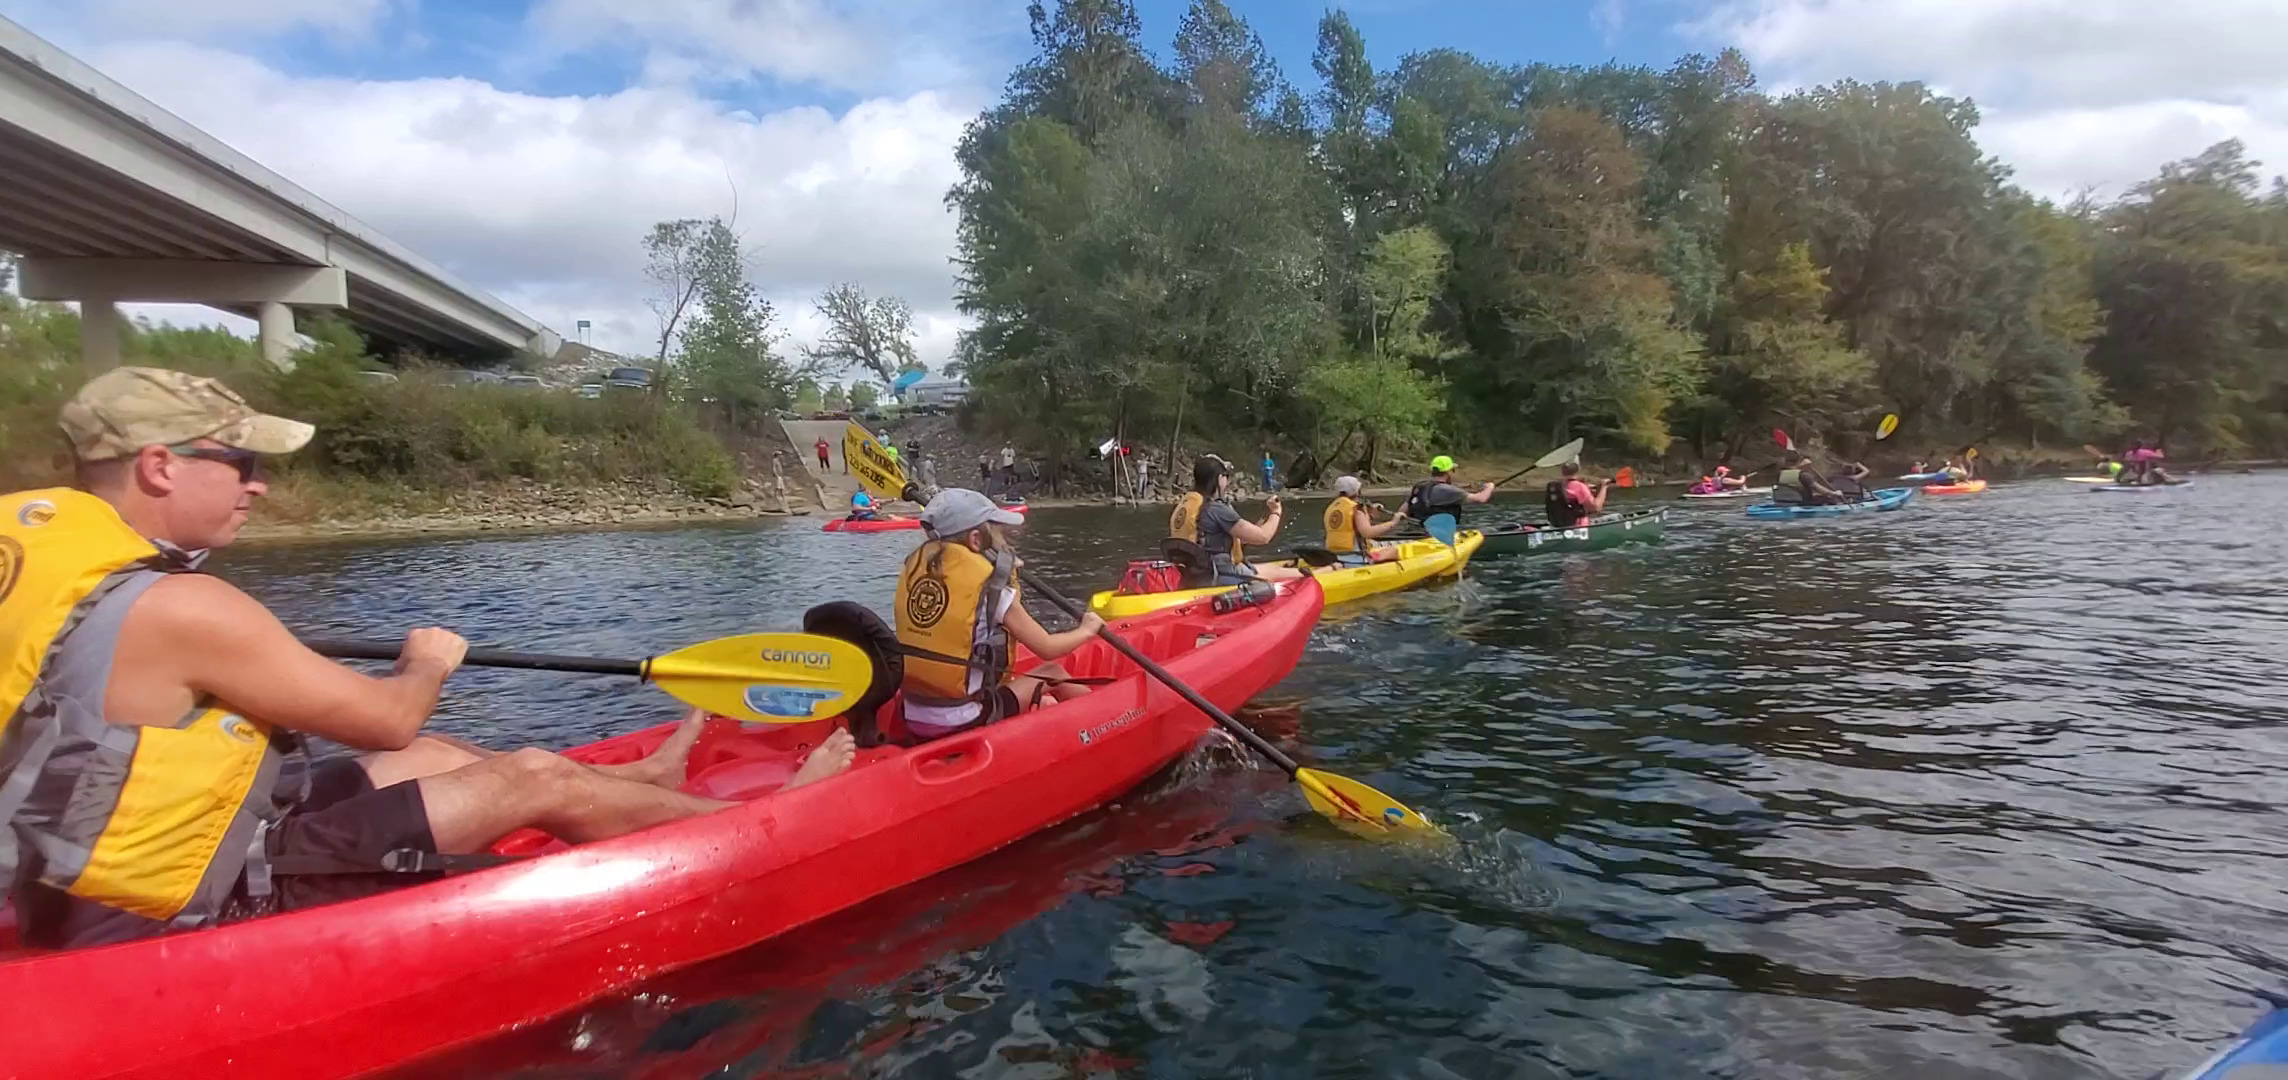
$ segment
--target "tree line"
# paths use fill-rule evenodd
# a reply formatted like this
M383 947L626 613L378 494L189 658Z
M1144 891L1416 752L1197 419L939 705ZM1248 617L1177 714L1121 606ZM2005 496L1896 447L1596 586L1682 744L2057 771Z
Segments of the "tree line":
M1870 432L1886 411L1900 414L1915 445L2070 446L2145 436L2187 453L2288 452L2288 184L2265 184L2238 142L2224 142L2103 204L2087 197L2063 205L2025 192L1975 143L1976 105L1911 84L1844 82L1778 95L1762 92L1739 53L1685 57L1667 69L1493 64L1452 49L1416 53L1377 71L1354 24L1339 10L1321 20L1310 89L1289 84L1250 27L1220 0L1194 0L1162 65L1145 48L1131 0L1040 0L1030 8L1037 54L1013 72L1002 102L973 121L958 149L959 304L975 321L958 355L992 422L1066 458L1116 431L1161 437L1181 426L1303 449L1343 469L1437 448L1539 451L1577 436L1638 460L1725 458L1776 425L1804 437Z
M911 308L900 298L872 296L853 282L833 285L814 301L828 326L818 342L787 353L775 310L751 279L749 258L732 223L718 217L660 222L645 236L647 303L657 322L654 392L693 401L732 430L761 430L777 408L801 411L864 409L877 403L881 391L865 378L877 379L884 390L906 371L926 370L914 351ZM853 371L847 387L832 378Z

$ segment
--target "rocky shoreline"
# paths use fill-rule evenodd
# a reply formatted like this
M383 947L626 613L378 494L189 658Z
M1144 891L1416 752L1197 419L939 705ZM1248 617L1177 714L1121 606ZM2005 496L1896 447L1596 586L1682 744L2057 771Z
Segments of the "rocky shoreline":
M812 504L797 497L744 491L721 498L698 498L671 488L632 484L577 489L523 484L479 489L442 497L435 506L416 510L378 507L372 515L331 516L322 520L265 521L259 503L252 522L240 533L242 542L255 543L623 528L711 522L730 522L813 514Z

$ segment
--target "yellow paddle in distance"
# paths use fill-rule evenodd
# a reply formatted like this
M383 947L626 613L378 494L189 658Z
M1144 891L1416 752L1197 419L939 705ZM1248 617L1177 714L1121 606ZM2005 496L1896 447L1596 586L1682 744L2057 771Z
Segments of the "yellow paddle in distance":
M1418 813L1368 785L1329 773L1305 768L1150 659L1107 625L1099 629L1099 636L1149 674L1173 690L1223 728L1287 772L1303 787L1308 805L1348 830L1375 837L1406 833L1417 837L1445 839L1447 835ZM1083 616L1081 607L1027 571L1019 570L1024 584L1046 598L1076 620Z
M724 637L639 661L529 653L480 648L469 649L464 665L629 676L652 683L679 701L722 715L753 723L800 724L841 714L871 687L873 662L858 645L825 635L783 632ZM303 644L319 654L340 659L396 660L400 646L392 641L304 639Z
M1895 432L1899 424L1899 417L1894 413L1884 415L1880 422L1876 434L1876 440L1880 441L1886 439Z

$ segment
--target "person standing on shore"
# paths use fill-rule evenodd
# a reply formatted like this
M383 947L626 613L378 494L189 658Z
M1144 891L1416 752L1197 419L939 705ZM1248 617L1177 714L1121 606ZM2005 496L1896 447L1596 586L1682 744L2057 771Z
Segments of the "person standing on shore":
M831 468L830 445L826 439L822 437L817 440L814 447L819 464L820 472L825 475Z
M1005 485L1013 489L1017 482L1016 455L1012 446L1005 443L1000 452L1000 466Z

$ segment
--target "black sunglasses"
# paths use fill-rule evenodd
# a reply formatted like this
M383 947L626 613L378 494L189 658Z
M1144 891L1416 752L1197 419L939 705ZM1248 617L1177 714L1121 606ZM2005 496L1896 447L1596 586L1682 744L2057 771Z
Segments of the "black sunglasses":
M262 455L252 451L233 448L215 448L192 446L169 446L169 451L177 456L215 461L231 465L237 469L241 483L250 482L262 474Z

